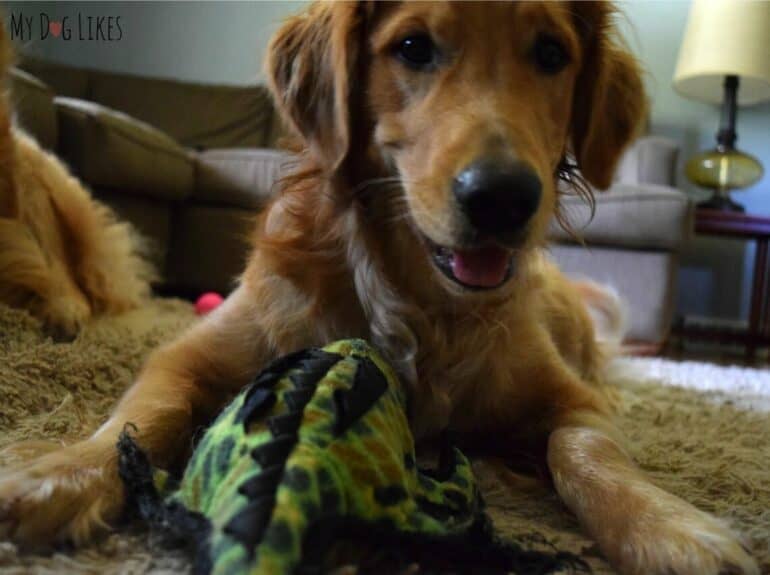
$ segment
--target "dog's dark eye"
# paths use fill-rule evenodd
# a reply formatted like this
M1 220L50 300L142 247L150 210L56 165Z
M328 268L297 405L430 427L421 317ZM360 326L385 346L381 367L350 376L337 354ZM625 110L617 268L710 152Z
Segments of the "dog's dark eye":
M408 66L418 70L425 70L434 67L437 55L437 49L431 38L426 34L414 34L404 38L395 45L395 53L398 58Z
M561 71L569 62L569 55L560 41L550 36L544 35L539 35L534 46L534 58L536 63L540 70L547 74L555 74Z

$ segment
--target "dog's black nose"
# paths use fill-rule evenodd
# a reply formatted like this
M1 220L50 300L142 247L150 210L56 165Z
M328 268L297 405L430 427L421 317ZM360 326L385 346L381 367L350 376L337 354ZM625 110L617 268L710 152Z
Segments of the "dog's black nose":
M542 191L541 181L531 166L524 162L516 160L501 161L485 159L472 163L460 172L453 181L453 192L458 202L471 224L481 233L499 236L519 232L536 211L540 202Z

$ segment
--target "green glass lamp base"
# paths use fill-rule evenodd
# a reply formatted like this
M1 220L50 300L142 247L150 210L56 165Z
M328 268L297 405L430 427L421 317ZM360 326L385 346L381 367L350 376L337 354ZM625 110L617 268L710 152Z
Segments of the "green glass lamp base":
M686 163L686 176L694 183L705 188L716 189L740 189L751 186L761 179L763 172L762 165L755 157L735 149L718 148L697 154Z
M701 187L713 190L713 195L707 200L698 204L698 209L707 209L737 212L744 212L746 208L731 199L730 191L748 187L759 181L763 174L763 169L761 164L755 157L735 149L719 146L715 149L697 154L686 163L686 174L689 180Z
M716 192L708 199L697 204L697 209L701 209L727 211L738 212L742 213L745 212L745 207L737 202L733 201L729 194Z

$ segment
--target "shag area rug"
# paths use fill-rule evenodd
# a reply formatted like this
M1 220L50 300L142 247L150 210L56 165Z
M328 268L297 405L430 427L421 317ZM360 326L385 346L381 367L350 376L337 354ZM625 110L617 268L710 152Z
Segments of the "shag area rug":
M647 473L662 487L723 518L744 534L763 571L770 573L770 372L657 359L619 359L612 365L610 381L618 400L621 426L634 443L634 455ZM38 322L27 314L0 305L0 449L18 440L41 439L69 442L87 434L101 424L116 399L129 384L149 351L196 321L191 305L181 301L156 299L141 309L116 318L94 320L73 343L56 343L44 335ZM578 524L553 493L533 481L523 481L515 490L489 466L479 463L475 467L495 526L503 536L545 549L551 546L579 554L596 573L612 573L591 541L581 534ZM136 574L185 573L190 569L185 556L160 548L157 541L138 526L129 526L88 548L73 552L64 550L45 555L22 554L9 542L0 542L0 574ZM0 450L0 469L4 461Z

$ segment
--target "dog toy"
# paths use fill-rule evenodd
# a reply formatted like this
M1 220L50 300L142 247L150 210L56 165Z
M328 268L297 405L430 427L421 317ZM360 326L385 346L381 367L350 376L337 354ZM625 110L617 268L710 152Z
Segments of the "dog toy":
M221 295L215 292L207 292L203 294L196 300L195 307L196 314L200 316L205 315L217 308L217 307L223 303L224 299Z
M483 511L483 503L467 459L458 449L448 448L438 470L424 471L417 468L413 438L407 420L407 395L391 367L363 340L344 340L320 349L303 350L273 362L226 408L200 439L180 483L171 480L167 473L153 469L126 429L119 440L120 470L132 508L174 541L187 543L196 552L195 572L232 575L247 574L324 573L334 565L355 563L359 566L381 562L402 568L416 561L470 573L487 566L486 573L544 573L566 566L581 567L581 561L570 554L529 551L497 540Z

